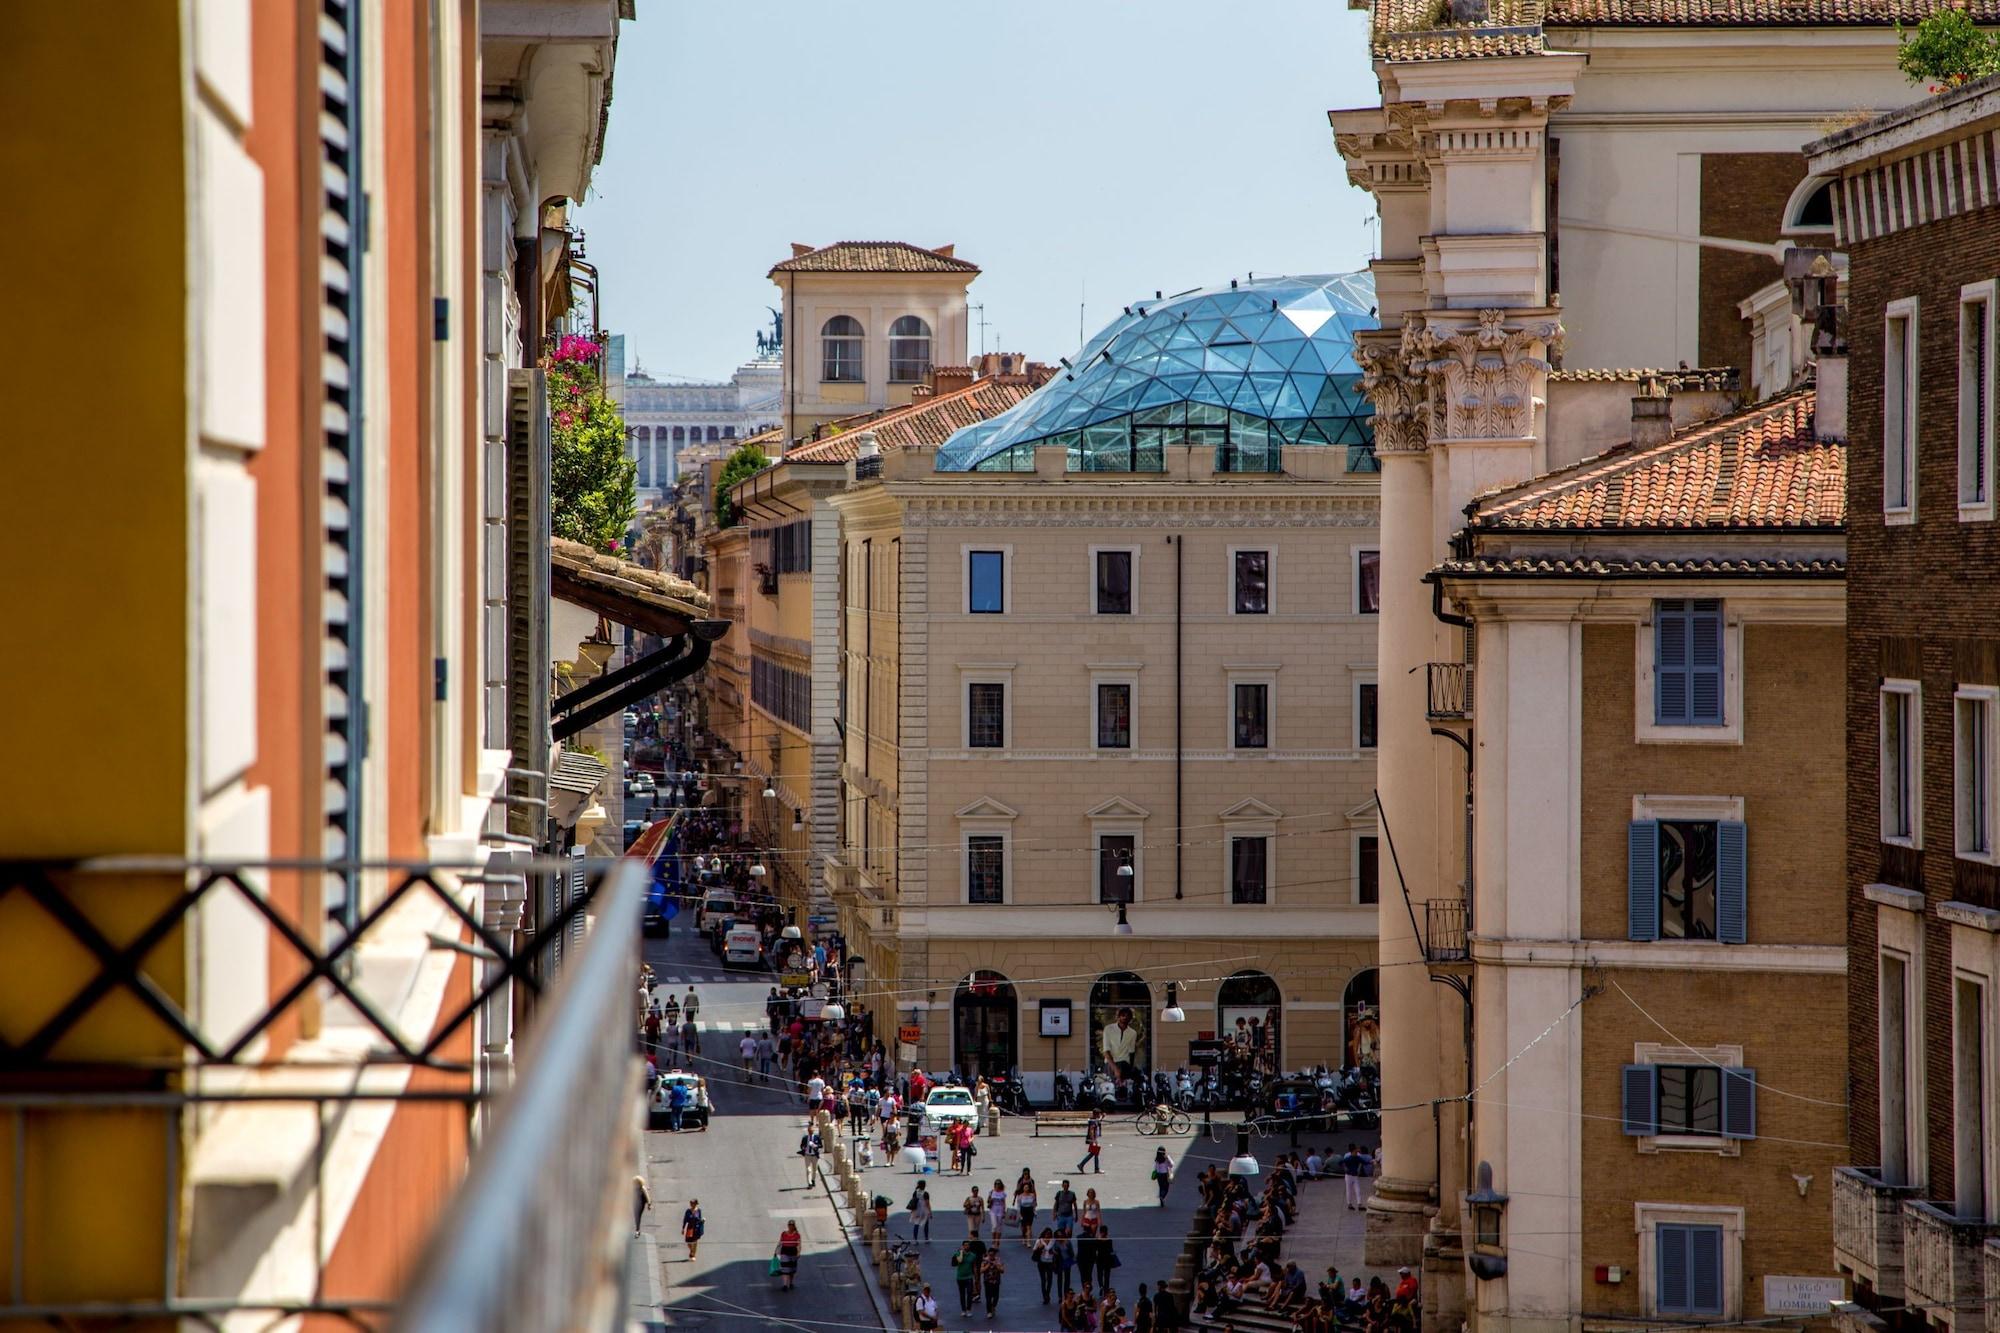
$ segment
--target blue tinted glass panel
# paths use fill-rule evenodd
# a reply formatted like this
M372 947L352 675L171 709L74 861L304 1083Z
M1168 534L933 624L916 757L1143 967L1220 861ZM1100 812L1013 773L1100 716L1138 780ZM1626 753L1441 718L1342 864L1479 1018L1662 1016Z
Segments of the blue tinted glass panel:
M971 551L969 555L969 612L985 614L1000 614L1004 612L1004 557L1001 551Z

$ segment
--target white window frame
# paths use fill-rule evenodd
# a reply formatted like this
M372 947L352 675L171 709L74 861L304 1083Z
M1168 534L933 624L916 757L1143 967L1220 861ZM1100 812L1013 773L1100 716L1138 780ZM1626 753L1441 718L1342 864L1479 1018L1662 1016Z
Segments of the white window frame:
M1353 748L1358 752L1379 752L1381 721L1379 686L1376 673L1372 671L1354 672L1350 695L1351 717L1351 740ZM1376 733L1374 746L1363 746L1361 738L1361 727L1362 711L1360 702L1363 685L1376 686Z
M1013 664L969 664L960 665L959 699L961 720L960 745L963 750L985 753L1004 752L1013 749L1015 739L1013 707L1015 700L1013 685ZM970 740L970 687L975 684L1001 684L1004 688L1003 723L1003 744L998 747L974 747Z
M1129 620L1138 616L1140 605L1140 565L1141 547L1134 545L1105 544L1089 546L1086 586L1087 612L1093 616L1103 616L1116 620ZM1131 579L1131 611L1126 613L1110 613L1098 611L1097 602L1097 581L1096 572L1099 553L1126 551L1131 555L1130 567ZM1232 596L1231 604L1233 608L1233 555L1231 559L1232 581Z
M1742 1249L1745 1210L1742 1206L1637 1202L1635 1207L1635 1226L1639 1239L1639 1274L1643 1318L1661 1319L1657 1306L1658 1258L1657 1229L1660 1224L1720 1226L1723 1230L1722 1321L1740 1320L1742 1313L1743 1264ZM1672 1319L1683 1320L1688 1317L1677 1315Z
M1673 1044L1635 1042L1633 1063L1644 1065L1702 1066L1709 1065L1724 1069L1744 1067L1743 1048L1739 1045L1720 1045L1705 1047L1690 1047ZM1637 1150L1644 1155L1667 1152L1700 1153L1728 1157L1740 1156L1743 1140L1717 1135L1692 1134L1663 1134L1636 1137Z
M1276 594L1277 548L1269 542L1256 544L1231 545L1226 548L1225 575L1225 609L1230 616L1253 616L1268 618L1278 613L1278 600ZM1239 552L1263 552L1267 559L1267 576L1266 609L1263 613L1238 611L1236 605L1236 559Z
M1731 601L1723 600L1723 723L1719 724L1663 724L1656 721L1654 676L1656 667L1655 624L1650 606L1635 632L1635 742L1650 744L1691 744L1742 745L1743 741L1743 693L1744 629L1741 617L1733 611ZM1703 599L1710 594L1691 591L1689 600Z
M1836 193L1835 204L1838 208L1837 193L1840 187L1839 178L1822 175L1809 175L1793 190L1783 210L1783 233L1787 235L1830 235L1835 231L1832 224L1802 224L1796 220L1805 206L1822 188L1831 187Z
M1350 549L1350 569L1349 586L1350 614L1380 616L1379 603L1381 590L1380 569L1381 546L1377 543L1353 545ZM1360 605L1360 581L1361 559L1362 554L1375 554L1378 562L1378 611L1364 612Z
M1915 523L1919 504L1917 459L1920 451L1918 435L1919 367L1919 301L1915 296L1887 302L1884 309L1883 336L1885 388L1881 397L1885 416L1882 433L1884 477L1883 513L1885 525L1906 525ZM1886 447L1888 399L1886 385L1890 371L1887 362L1890 347L1889 326L1897 320L1907 320L1902 373L1905 387L1902 420L1904 446L1903 461L1906 505L1896 506L1890 504L1888 482L1889 453Z
M926 376L923 372L911 378L898 378L896 374L896 345L900 342L921 342L924 347L923 361L926 371L933 363L932 353L935 343L935 332L929 320L914 312L908 312L889 320L886 341L888 383L902 385L924 383ZM896 325L906 318L915 319L923 330L922 335L898 335L895 331Z
M1280 815L1268 805L1250 798L1220 815L1223 834L1221 839L1220 900L1224 907L1234 910L1256 911L1275 905L1278 887L1277 864L1279 841L1277 834ZM1266 900L1261 904L1238 904L1233 899L1233 842L1248 839L1262 840L1265 844Z
M961 822L960 851L960 905L984 907L1013 905L1013 893L1011 820L966 819ZM983 903L974 904L970 898L970 842L975 837L998 837L1001 842L1001 881L1002 897L999 904Z
M1992 521L1995 517L1995 373L1996 292L2000 292L2000 280L1991 279L1961 287L1959 295L1958 340L1958 438L1959 484L1958 515L1960 521ZM1986 489L1984 497L1967 497L1968 456L1976 442L1966 434L1971 405L1966 394L1968 368L1985 386L1984 435L1981 475ZM1966 345L1968 312L1976 306L1983 310L1985 354L1979 367L1968 367Z
M1002 557L1002 608L998 615L1003 616L1012 614L1014 609L1014 575L1013 571L1014 553L1012 544L992 543L967 543L960 546L961 595L960 604L962 613L969 617L984 617L994 615L990 612L974 612L971 607L971 557L974 552L999 552Z
M1350 849L1349 904L1356 906L1379 906L1382 899L1382 865L1383 847L1379 824L1352 829L1350 836ZM1365 838L1374 839L1376 844L1377 870L1377 902L1373 904L1363 904L1359 897L1360 842Z
M1878 829L1880 842L1921 850L1923 843L1923 752L1922 737L1923 719L1921 682L1912 679L1884 678L1878 690L1878 748L1877 753L1879 813ZM1904 742L1909 750L1909 790L1906 795L1910 832L1906 835L1891 834L1888 822L1888 761L1885 716L1886 698L1892 695L1907 697L1910 711L1904 728Z
M1957 858L1989 864L2000 864L2000 801L1996 799L1996 742L2000 742L2000 686L1959 685L1954 692L1953 711L1954 766L1953 771L1954 848ZM1965 707L1969 703L1983 708L1983 759L1980 798L1987 845L1982 849L1968 846L1965 839L1968 810L1966 793L1962 783Z
M1117 756L1135 754L1140 746L1140 693L1139 680L1140 664L1098 665L1090 667L1089 729L1085 747L1094 753ZM1124 747L1099 746L1100 685L1128 685L1130 692L1130 727L1129 744Z
M1278 748L1278 698L1276 689L1278 666L1255 666L1225 667L1224 725L1225 731L1225 749L1231 756L1264 757L1274 755ZM1236 686L1263 684L1267 689L1266 744L1262 747L1239 747L1236 743L1234 723Z

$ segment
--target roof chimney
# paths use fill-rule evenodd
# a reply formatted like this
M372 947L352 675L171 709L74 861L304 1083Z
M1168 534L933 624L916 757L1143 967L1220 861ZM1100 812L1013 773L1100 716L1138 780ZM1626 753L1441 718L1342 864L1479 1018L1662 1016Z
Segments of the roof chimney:
M1822 442L1845 442L1848 437L1848 358L1844 351L1838 354L1822 352L1815 364L1815 438Z
M812 252L817 247L807 244L791 242L792 258L797 258Z
M931 368L930 383L931 391L937 395L944 395L970 386L974 380L974 369L970 366L948 365L935 365Z
M1649 376L1643 381L1640 394L1632 399L1632 424L1631 443L1634 448L1645 448L1665 442L1673 435L1672 398L1664 390L1656 377Z
M947 243L933 248L933 253L943 257L949 258L953 257L955 247L955 243Z

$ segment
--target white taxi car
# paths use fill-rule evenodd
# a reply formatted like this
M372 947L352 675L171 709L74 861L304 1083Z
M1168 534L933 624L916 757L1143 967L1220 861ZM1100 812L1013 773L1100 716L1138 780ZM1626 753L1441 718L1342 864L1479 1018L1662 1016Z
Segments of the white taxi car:
M932 1089L917 1109L920 1131L927 1135L941 1135L959 1122L971 1124L976 1134L979 1130L976 1109L972 1093L964 1086L941 1086Z
M648 1129L667 1130L671 1125L671 1087L677 1084L686 1089L687 1100L684 1107L682 1123L684 1129L708 1129L713 1107L704 1080L695 1073L673 1068L658 1075L648 1098Z

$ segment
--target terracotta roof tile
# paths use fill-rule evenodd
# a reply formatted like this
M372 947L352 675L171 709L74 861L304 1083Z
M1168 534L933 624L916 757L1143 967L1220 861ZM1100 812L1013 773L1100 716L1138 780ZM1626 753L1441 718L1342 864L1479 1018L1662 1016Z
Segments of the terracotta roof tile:
M1540 51L1543 45L1539 25L1543 0L1489 0L1484 21L1470 25L1449 22L1447 0L1374 0L1372 46L1375 57L1396 61L1431 60L1480 56L1527 55Z
M1740 385L1740 371L1734 367L1668 369L1612 368L1559 369L1549 372L1550 382L1637 383L1654 380L1668 393L1709 390L1732 391Z
M861 431L873 431L882 450L941 445L955 431L999 414L1028 396L1054 373L1049 369L1033 375L995 375L976 380L970 386L946 394L923 397L906 406L842 419L827 424L840 427L840 432L795 447L786 454L787 461L821 463L853 460Z
M1827 558L1805 559L1766 558L1720 559L1709 557L1685 559L1524 556L1526 557L1453 559L1440 564L1429 577L1662 578L1722 578L1741 577L1844 578L1846 568L1844 559Z
M1478 530L1647 530L1816 528L1837 527L1845 520L1846 451L1843 445L1818 441L1814 434L1814 393L1808 387L1689 429L1660 444L1640 449L1627 445L1474 501L1471 525Z
M1917 22L1939 8L1938 0L1547 0L1545 23L1549 26L1861 26ZM1966 0L1964 7L1970 16L1982 23L2000 22L2000 0Z
M981 272L977 265L938 249L930 249L899 241L839 241L792 257L774 265L769 273L800 272L912 273Z

